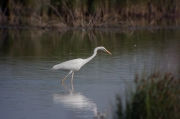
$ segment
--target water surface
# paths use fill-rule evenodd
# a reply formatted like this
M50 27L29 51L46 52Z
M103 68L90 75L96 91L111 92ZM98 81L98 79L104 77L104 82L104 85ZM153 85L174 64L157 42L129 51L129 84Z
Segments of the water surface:
M115 103L115 95L118 94L122 96L125 101L126 96L126 91L132 89L135 74L141 74L144 72L151 73L155 71L166 72L166 71L171 72L176 75L178 75L180 71L180 29L168 29L146 30L127 31L123 32L113 31L84 31L62 32L58 32L31 30L12 30L1 30L0 35L1 39L0 44L0 111L0 117L5 119L33 119L57 119L61 118L66 119L71 119L94 118L99 113L103 115L111 115L111 110L115 107L111 106ZM112 56L106 53L99 51L96 57L77 72L75 71L73 87L75 92L71 92L72 86L70 82L71 76L69 76L65 81L63 86L60 81L69 73L62 71L52 71L51 68L55 65L64 61L76 58L86 58L92 55L94 48L98 46L104 46L113 54Z

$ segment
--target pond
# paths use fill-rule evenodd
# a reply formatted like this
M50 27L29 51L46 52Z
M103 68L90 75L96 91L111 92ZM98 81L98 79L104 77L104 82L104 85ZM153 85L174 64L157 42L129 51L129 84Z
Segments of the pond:
M0 44L0 117L4 119L60 119L80 119L87 118L91 119L103 114L109 118L113 116L112 112L115 108L116 94L120 95L125 102L126 96L126 92L133 89L134 79L135 75L141 75L145 72L148 74L156 71L165 72L170 72L178 76L180 69L180 28L161 29L143 29L119 31L118 30L106 31L97 31L99 30L89 31L82 30L60 32L56 31L29 30L5 29L1 29L0 34L1 39ZM94 49L98 46L103 46L113 54L111 55L99 50L97 56L74 74L74 81L72 86L70 82L71 76L68 77L62 85L61 80L69 73L60 70L52 71L51 68L57 64L71 59L80 58L86 58L92 55ZM74 92L70 91L74 87Z

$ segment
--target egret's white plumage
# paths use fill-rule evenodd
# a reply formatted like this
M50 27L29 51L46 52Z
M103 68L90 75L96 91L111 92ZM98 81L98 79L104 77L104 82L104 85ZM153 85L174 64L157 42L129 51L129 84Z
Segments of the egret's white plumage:
M58 70L56 69L66 70L70 70L69 74L62 80L62 84L63 82L66 78L68 75L72 74L72 77L71 82L73 81L73 77L74 71L77 71L78 70L84 65L96 56L98 50L102 50L112 55L109 51L104 48L104 47L101 46L96 48L95 47L93 55L90 57L86 59L82 59L80 58L67 61L64 62L56 65L51 69Z
M83 61L83 59L79 58L77 59L75 59L63 62L63 63L58 64L53 67L54 70L60 69L65 70L74 70L75 71L80 69L82 65Z

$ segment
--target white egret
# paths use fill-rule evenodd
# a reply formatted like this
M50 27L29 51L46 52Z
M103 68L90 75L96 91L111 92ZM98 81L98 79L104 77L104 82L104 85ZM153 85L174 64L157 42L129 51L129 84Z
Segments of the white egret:
M71 84L73 81L73 76L75 71L77 71L84 65L91 60L96 56L98 50L101 50L106 52L110 54L111 55L112 55L109 51L104 48L105 47L99 46L101 47L96 47L94 50L94 51L93 55L86 59L82 59L80 58L67 61L64 62L56 65L52 67L54 68L51 69L58 70L58 69L65 70L69 70L70 72L63 78L61 82L63 83L66 78L71 74L72 74Z

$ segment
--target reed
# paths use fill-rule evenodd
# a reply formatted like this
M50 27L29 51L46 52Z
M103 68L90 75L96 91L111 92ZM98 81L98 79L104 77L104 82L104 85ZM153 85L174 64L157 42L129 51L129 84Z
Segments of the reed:
M60 28L75 27L73 28L81 27L85 28L104 27L124 27L124 21L126 21L126 25L137 25L134 19L144 18L148 21L147 25L151 25L158 20L160 20L165 17L172 18L180 16L180 9L177 7L180 6L180 2L177 0L150 0L152 1L146 0L135 0L137 1L131 0L24 0L3 0L0 2L1 12L1 17L0 21L1 25L21 25L52 28L56 28L56 27Z
M133 94L132 92L132 97L130 101L127 101L125 110L123 113L122 108L121 97L117 96L117 101L118 101L117 105L117 109L115 118L122 119L171 119L179 119L180 117L180 97L179 99L180 91L180 78L176 78L170 73L166 73L163 75L157 72L149 76L147 76L140 78L137 75L135 79L136 86L137 84L136 90Z

